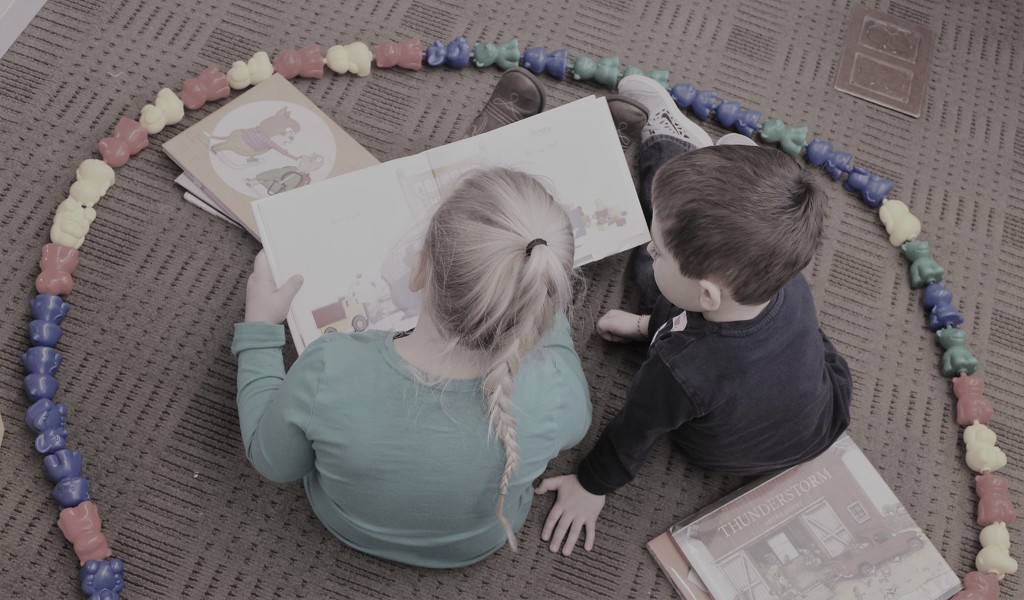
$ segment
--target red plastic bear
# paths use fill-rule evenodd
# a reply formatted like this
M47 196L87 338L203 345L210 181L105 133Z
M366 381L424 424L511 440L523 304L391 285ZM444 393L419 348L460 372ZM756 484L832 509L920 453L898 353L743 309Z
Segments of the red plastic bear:
M992 419L994 410L983 394L985 384L981 376L964 374L952 378L954 393L957 399L957 421L959 425L964 426L972 425L976 422L986 424Z
M48 243L43 246L39 263L41 271L36 280L36 289L39 294L66 295L72 291L74 283L71 275L78 266L78 250L54 243Z
M105 163L114 168L120 167L127 163L130 156L136 154L148 146L148 134L139 122L122 116L115 127L114 136L101 139L98 145L98 149Z
M194 79L187 79L183 85L183 89L179 95L185 107L190 110L198 109L207 102L224 98L230 95L231 89L226 74L220 72L216 66L211 65L204 70Z
M418 70L422 67L423 54L421 41L417 38L410 38L400 42L386 41L377 46L374 50L374 60L379 68L389 68L397 65L402 68L412 70Z
M973 571L966 574L964 578L964 590L956 594L951 600L997 600L999 595L998 575L991 573L982 573L977 571Z
M1008 490L1009 484L1007 479L990 472L986 473L975 477L977 494L979 498L977 519L977 523L981 526L987 526L997 522L1001 522L1011 525L1017 516L1017 510L1008 497Z
M90 500L86 500L77 506L63 509L60 513L58 521L58 526L67 540L73 544L74 550L80 561L80 567L90 560L103 560L111 556L112 552L101 530L101 521L97 506Z
M287 79L291 79L297 76L319 79L323 77L324 63L319 44L312 44L297 51L293 50L283 50L275 59L273 63L275 71Z

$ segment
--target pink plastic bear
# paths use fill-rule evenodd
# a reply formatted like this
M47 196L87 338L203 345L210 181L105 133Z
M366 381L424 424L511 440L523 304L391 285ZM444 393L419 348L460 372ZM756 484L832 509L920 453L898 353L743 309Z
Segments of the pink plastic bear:
M1017 515L1017 511L1008 496L1008 490L1009 484L1007 479L989 472L975 477L976 485L976 492L979 498L977 520L978 526L987 526L997 522L1012 524Z
M48 243L43 246L39 263L41 271L36 280L36 289L39 294L65 295L71 292L73 288L73 280L71 275L78 266L78 249L70 248L54 243Z
M97 506L90 500L86 500L77 506L63 509L60 513L58 521L58 526L67 540L73 544L74 550L80 561L80 567L90 560L103 560L111 556L112 552L101 530L101 520Z
M188 79L184 82L182 90L179 95L185 107L190 110L198 109L207 102L224 98L230 95L231 90L227 76L216 67L211 65L204 70L195 79Z
M959 425L964 426L972 425L976 422L986 424L993 418L993 408L983 395L984 381L980 375L958 375L952 379L954 392L957 399L957 421Z
M374 51L374 59L378 67L385 68L396 66L411 70L420 70L422 63L422 42L417 38L410 38L401 42L387 41L377 46Z
M297 76L318 79L323 78L324 63L319 45L312 44L297 51L293 50L283 50L273 61L274 70L287 79L291 79Z
M114 136L101 139L98 145L98 149L105 163L114 168L120 167L127 163L130 157L144 149L148 144L148 134L139 122L122 116L115 127Z
M998 577L994 574L990 573L982 573L977 571L973 571L966 574L964 578L964 590L956 594L951 600L997 600L999 595Z

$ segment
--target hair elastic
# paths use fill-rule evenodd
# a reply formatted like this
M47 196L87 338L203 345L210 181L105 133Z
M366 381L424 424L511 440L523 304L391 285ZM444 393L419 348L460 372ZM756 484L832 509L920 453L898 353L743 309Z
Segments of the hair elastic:
M527 257L531 256L532 251L535 246L542 244L547 246L547 241L541 238L537 238L529 242L526 247L526 255Z

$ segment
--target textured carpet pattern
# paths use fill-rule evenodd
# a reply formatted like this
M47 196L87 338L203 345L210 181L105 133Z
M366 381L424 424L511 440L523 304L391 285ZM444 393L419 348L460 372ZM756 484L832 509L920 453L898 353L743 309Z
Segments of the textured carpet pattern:
M856 163L897 182L894 192L921 220L961 312L997 415L992 426L1011 461L1006 470L1016 504L1024 504L1024 171L1024 114L1019 106L1024 69L1024 9L1016 1L868 1L867 5L927 26L935 33L935 49L922 118L914 119L841 93L832 87L851 5L837 1L723 0L713 3L658 0L490 3L437 0L369 0L301 3L302 8L264 0L203 3L190 0L51 0L0 62L0 221L2 227L0 409L8 429L0 453L0 589L28 598L78 598L76 559L54 524L58 512L25 425L20 355L26 348L27 306L55 207L65 198L76 168L122 115L133 117L164 86L174 87L211 63L223 69L257 51L420 36L427 40L464 34L472 41L520 40L522 46L568 47L572 56L621 56L624 63L671 70L673 82L690 81L792 124L801 124L856 156ZM300 486L263 482L244 460L235 411L231 324L242 316L245 280L258 245L253 239L185 203L172 182L177 170L158 145L216 107L206 107L160 134L117 175L84 244L63 338L60 399L68 405L72 445L83 452L108 539L127 564L127 598L670 598L673 591L642 546L649 538L740 484L737 479L699 472L662 442L636 482L608 498L594 551L566 558L549 554L538 535L551 498L539 499L519 539L521 548L460 571L436 572L391 564L348 550L312 517ZM850 361L855 381L852 433L958 574L971 569L978 547L972 475L964 464L950 385L937 372L941 351L932 337L900 253L890 246L874 212L835 185L826 243L808 270L824 328ZM368 78L332 76L296 84L382 161L458 139L498 78L497 69L376 71ZM576 307L575 335L594 394L594 425L585 442L550 466L551 475L571 469L617 409L642 356L640 350L605 345L592 331L600 312L636 301L623 284L621 255L583 269L588 284ZM602 90L592 85L547 80L549 106ZM1018 576L1003 581L1003 598L1021 597ZM1016 557L1024 557L1024 536L1018 523L1011 530Z

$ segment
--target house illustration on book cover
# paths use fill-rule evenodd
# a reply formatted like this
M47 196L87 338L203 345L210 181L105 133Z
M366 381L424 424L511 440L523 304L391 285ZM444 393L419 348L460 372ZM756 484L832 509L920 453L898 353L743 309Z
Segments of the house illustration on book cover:
M960 582L854 442L845 434L829 450L811 461L781 473L720 506L713 507L672 528L672 537L716 600L862 600L873 599L940 600L951 597L960 587Z

